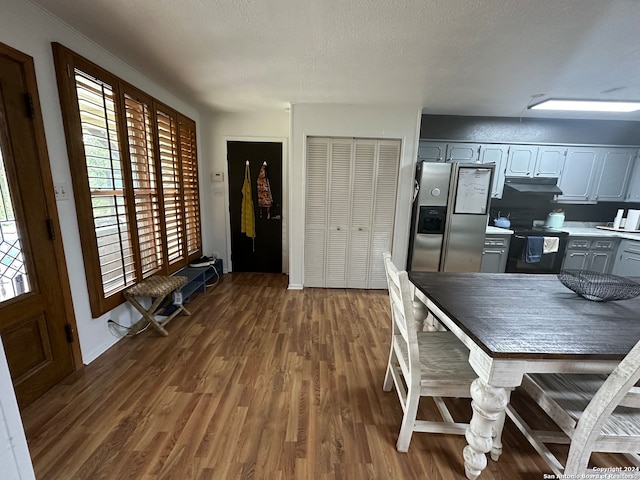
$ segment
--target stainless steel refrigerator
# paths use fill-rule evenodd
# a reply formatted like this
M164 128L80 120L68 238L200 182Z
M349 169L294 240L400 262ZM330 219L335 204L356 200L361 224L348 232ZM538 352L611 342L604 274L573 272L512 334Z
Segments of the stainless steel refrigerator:
M495 164L478 164L421 162L417 164L413 212L407 269L417 271L479 272L481 263L490 202Z

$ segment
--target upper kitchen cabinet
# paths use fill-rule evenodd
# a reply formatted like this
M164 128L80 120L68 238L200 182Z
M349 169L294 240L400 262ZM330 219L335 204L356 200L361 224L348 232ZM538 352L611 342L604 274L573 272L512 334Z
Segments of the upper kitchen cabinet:
M447 148L446 161L449 162L473 163L479 161L481 145L477 143L448 143Z
M566 203L591 203L613 201L624 201L627 187L638 149L621 147L569 147L563 171L558 184L563 193L557 200Z
M637 160L628 186L627 193L625 200L627 202L635 202L640 203L640 160Z
M513 145L509 147L508 158L506 172L506 176L513 177L533 177L539 146L519 145Z
M482 145L480 149L480 162L484 164L495 163L494 175L492 189L492 198L502 198L505 180L505 171L507 162L508 150L508 146L504 145Z
M549 146L541 146L539 149L533 176L540 177L558 177L561 175L564 165L567 152L567 147Z
M599 172L601 164L599 161L599 148L595 147L568 147L564 167L562 174L559 179L558 185L564 194L557 196L557 202L574 203L596 203L595 196L593 189L596 176Z
M444 162L446 155L446 150L447 146L446 143L424 141L420 141L418 147L418 161L437 162Z
M624 201L628 183L634 164L637 153L637 149L629 148L607 148L602 150L602 166L595 187L595 198L597 202L614 201Z
M506 172L506 176L521 177L559 177L562 171L563 166L567 149L566 147L548 146L518 145L513 145L509 147L509 152Z

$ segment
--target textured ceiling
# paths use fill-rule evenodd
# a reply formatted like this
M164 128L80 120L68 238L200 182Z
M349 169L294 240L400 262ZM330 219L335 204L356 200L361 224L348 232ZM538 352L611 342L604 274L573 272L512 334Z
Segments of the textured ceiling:
M464 115L537 116L525 108L535 96L554 97L640 100L640 0L212 0L31 0L161 85L190 101L216 110L237 111L286 108L290 103L324 103L416 106L426 113ZM561 115L567 118L612 118L640 120L640 113L625 116Z

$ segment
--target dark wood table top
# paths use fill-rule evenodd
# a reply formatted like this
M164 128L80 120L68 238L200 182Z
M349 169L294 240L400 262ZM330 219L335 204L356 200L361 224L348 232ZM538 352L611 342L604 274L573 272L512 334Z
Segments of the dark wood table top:
M640 338L640 297L627 300L600 302L590 301L580 297L560 283L555 275L426 272L409 272L409 277L416 287L432 301L479 346L493 358L564 359L579 359L618 360L624 357Z

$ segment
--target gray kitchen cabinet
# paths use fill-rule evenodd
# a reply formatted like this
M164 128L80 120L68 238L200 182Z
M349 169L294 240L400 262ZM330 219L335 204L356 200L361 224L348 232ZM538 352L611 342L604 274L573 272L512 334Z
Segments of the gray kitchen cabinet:
M640 241L623 239L620 244L613 268L612 273L616 275L628 277L640 277Z
M640 202L640 159L635 160L635 166L627 189L627 193L625 197L625 202L632 202L636 203Z
M448 143L447 145L446 162L456 162L471 163L479 161L479 155L481 145L478 143Z
M596 237L579 237L577 238L569 238L562 269L568 269L589 270L601 273L610 273L613 267L613 263L619 239L607 237L600 238Z
M480 271L484 273L504 273L506 268L510 239L511 235L486 235L483 251Z
M594 192L596 201L600 202L611 201L619 202L624 200L627 192L627 187L637 154L637 149L629 148L603 148L601 154L601 166L595 183Z
M480 162L484 164L491 163L495 163L495 167L492 188L492 198L502 198L502 194L504 189L505 177L505 172L509 147L505 145L499 145L489 144L489 145L480 145Z
M536 160L536 164L533 173L533 177L559 177L563 169L566 155L567 153L567 147L551 146L541 146L538 151L538 155Z
M437 162L445 162L447 144L443 142L438 142L420 141L418 147L418 161Z
M559 178L558 185L564 194L557 196L557 202L576 203L596 203L595 195L593 190L596 177L602 164L599 161L599 155L600 151L598 147L569 147L568 149L561 176Z
M539 147L530 145L510 145L509 149L506 172L506 176L513 177L529 177L533 176L537 158Z

